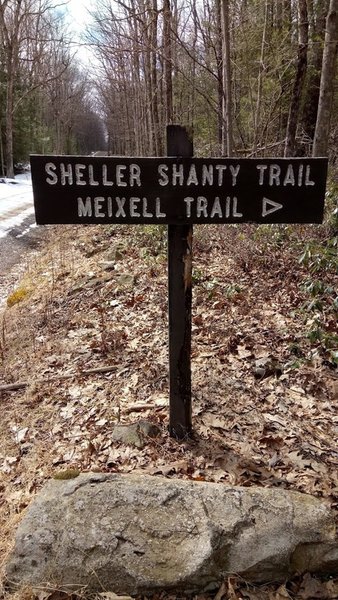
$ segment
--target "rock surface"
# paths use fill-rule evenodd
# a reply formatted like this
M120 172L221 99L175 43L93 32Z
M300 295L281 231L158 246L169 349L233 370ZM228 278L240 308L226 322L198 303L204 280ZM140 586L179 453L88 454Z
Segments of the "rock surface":
M279 580L309 569L333 572L337 569L337 547L332 517L326 505L311 496L279 489L230 487L220 484L167 479L142 475L102 474L83 474L71 481L49 481L30 507L18 530L15 547L7 565L7 581L12 588L19 585L46 586L68 591L84 588L89 592L105 590L121 594L153 593L157 590L191 591L215 587L230 573L238 573L248 580L259 582Z
M149 438L155 438L159 436L161 432L160 428L156 425L145 420L141 420L135 423L123 424L117 424L114 428L112 435L112 440L115 442L119 442L128 445L134 446L141 449L145 446Z

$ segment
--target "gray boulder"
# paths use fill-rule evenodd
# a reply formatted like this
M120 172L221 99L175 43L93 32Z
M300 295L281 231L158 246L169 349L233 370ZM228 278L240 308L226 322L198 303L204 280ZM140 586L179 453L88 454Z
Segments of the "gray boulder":
M15 546L6 568L8 585L13 588L24 585L43 586L69 591L84 589L89 592L106 591L130 595L167 590L191 592L211 589L219 585L226 575L236 573L253 582L277 581L307 570L338 572L337 548L333 519L327 506L313 497L280 489L228 487L222 484L176 480L140 475L106 474L84 474L72 480L49 482L32 504L18 529Z

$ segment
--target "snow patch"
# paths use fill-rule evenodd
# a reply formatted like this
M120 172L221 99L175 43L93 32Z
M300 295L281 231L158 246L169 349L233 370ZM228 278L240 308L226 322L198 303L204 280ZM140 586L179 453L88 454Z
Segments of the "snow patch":
M16 226L20 225L25 219L34 213L34 208L32 186L31 177L29 173L17 175L15 179L4 178L0 178L0 237L5 237L9 230ZM24 231L21 236L25 233Z

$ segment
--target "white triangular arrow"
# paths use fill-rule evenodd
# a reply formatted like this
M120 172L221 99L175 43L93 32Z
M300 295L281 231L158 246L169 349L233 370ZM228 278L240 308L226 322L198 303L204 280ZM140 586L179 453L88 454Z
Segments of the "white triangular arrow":
M267 198L263 197L262 216L263 217L265 217L270 214L274 212L283 208L283 205L279 203L273 201Z

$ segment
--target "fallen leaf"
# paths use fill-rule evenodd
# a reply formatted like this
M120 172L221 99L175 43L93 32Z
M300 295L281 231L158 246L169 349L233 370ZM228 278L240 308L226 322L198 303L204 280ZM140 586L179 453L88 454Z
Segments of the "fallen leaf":
M14 435L16 443L22 443L25 439L29 429L28 427L21 428L14 426L13 425L12 430L14 433Z
M145 468L144 471L152 475L161 474L165 477L172 473L187 472L189 467L189 463L185 460L180 460L182 461L177 461L170 464L163 465L157 465Z
M304 575L302 583L298 593L298 598L305 600L332 600L338 598L338 583L336 579L335 583L333 580L329 581L321 581L312 576L312 575L308 573Z

